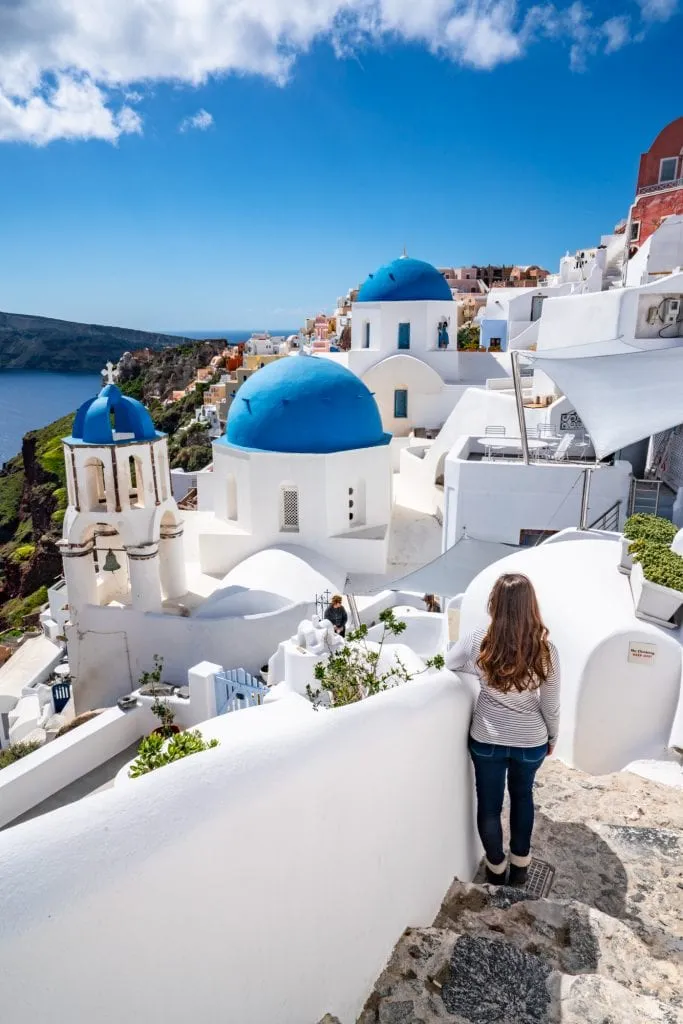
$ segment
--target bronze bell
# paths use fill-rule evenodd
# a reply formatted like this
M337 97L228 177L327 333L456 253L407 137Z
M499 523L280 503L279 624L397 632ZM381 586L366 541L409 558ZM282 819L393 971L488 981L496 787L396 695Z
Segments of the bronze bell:
M113 551L110 549L107 554L105 560L103 567L103 572L115 572L121 568L120 564L119 564Z

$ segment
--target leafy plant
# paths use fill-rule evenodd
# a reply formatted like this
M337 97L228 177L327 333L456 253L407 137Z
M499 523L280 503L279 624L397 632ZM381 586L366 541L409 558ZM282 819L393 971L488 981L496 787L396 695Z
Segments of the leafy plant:
M675 525L663 517L642 513L638 513L629 517L626 521L624 529L624 536L630 541L644 540L660 544L670 545L674 539L678 531Z
M479 350L480 344L480 328L475 325L471 325L460 328L457 333L457 349L463 351L467 350L474 351Z
M672 551L664 544L640 539L630 546L633 559L641 564L645 579L655 584L675 590L683 592L683 557Z
M147 687L151 687L154 693L160 683L163 670L163 658L156 653L153 657L154 668L150 670L142 672L139 679L139 688Z
M364 624L347 635L345 644L337 649L331 649L327 660L319 662L315 667L315 676L319 686L317 690L307 686L307 695L316 708L327 705L337 707L354 703L387 689L391 685L410 681L413 677L397 656L390 668L383 672L379 670L383 646L388 636L399 636L406 630L406 623L396 619L392 609L386 609L380 613L379 619L383 626L382 634L376 650L370 647L367 640L368 627ZM427 667L443 668L444 659L438 655L426 662Z
M172 729L175 717L175 713L168 703L157 696L151 706L151 710L159 721L163 736L168 736L172 734Z
M159 719L162 738L171 735L175 714L170 705L157 694L157 688L160 684L163 671L163 658L156 653L153 657L154 666L151 670L143 671L139 679L139 689L148 688L155 698L151 706L151 711Z
M136 778L192 754L217 747L220 743L216 738L206 742L198 729L174 735L169 740L158 733L154 733L142 740L138 749L138 756L129 769L129 778Z
M5 768L38 749L41 744L32 740L31 742L18 742L10 745L4 750L0 751L0 769Z

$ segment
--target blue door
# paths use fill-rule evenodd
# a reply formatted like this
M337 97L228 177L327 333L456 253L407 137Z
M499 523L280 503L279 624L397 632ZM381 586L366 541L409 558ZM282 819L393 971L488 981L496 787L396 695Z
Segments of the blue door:
M410 349L410 322L406 323L399 323L398 328L398 349Z
M394 393L394 418L407 418L408 412L408 393L407 389L396 389Z

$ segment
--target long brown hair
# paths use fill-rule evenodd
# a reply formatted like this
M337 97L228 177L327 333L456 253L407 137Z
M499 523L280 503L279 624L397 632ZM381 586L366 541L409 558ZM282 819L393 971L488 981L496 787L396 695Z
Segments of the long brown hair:
M535 592L530 580L524 574L502 574L494 585L489 598L488 607L491 623L482 642L477 663L490 686L504 693L515 689L519 692L537 689L547 679L551 665L548 631L542 620Z

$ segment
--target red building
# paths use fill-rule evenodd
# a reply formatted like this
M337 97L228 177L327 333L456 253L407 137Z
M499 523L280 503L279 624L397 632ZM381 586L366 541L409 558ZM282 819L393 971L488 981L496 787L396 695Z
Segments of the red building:
M683 116L669 124L659 133L649 150L641 155L635 201L631 208L629 220L630 244L630 255L634 253L647 238L657 229L663 218L671 214L683 214Z

